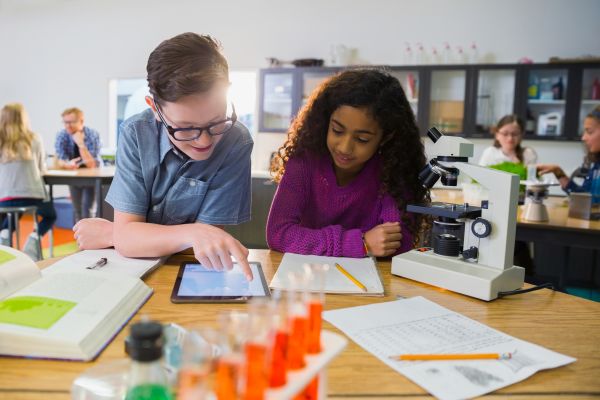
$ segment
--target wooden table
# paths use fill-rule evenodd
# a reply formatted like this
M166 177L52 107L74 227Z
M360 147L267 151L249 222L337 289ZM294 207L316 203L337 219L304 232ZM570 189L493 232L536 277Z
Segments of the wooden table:
M49 185L49 194L52 199L53 195L53 185L70 185L75 184L95 186L97 214L97 217L102 217L102 185L109 185L112 181L115 174L115 167L111 167L91 168L82 168L75 170L48 170L44 177L45 183Z
M334 309L397 299L397 295L408 297L420 295L446 307L508 334L577 358L576 362L561 368L540 372L524 381L495 392L494 396L509 396L513 399L545 398L589 398L600 395L600 304L551 290L543 290L497 300L488 303L391 275L389 260L378 262L387 296L375 298L340 295L327 295L325 309ZM71 382L83 371L99 362L125 357L124 340L129 331L128 327L122 331L94 363L69 362L0 358L0 398L13 399L68 399ZM347 348L329 367L328 386L329 397L336 398L348 397L365 399L422 398L429 396L425 391L375 358L351 341ZM176 322L184 326L215 325L217 314L221 311L244 308L244 305L171 304L169 298L179 263L192 257L177 255L148 277L146 282L156 290L154 294L133 320L137 322L142 314L163 322ZM282 257L280 253L264 250L251 250L249 259L261 262L269 282ZM339 331L326 322L325 329ZM44 265L52 263L47 260Z

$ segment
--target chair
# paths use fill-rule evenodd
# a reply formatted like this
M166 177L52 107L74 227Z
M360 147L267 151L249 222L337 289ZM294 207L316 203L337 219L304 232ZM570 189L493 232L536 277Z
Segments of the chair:
M9 246L13 248L13 232L16 232L17 249L20 249L20 237L19 218L20 214L29 213L33 214L33 222L37 233L39 231L37 218L36 214L38 206L32 205L30 206L14 206L0 207L0 214L6 214L8 219L9 239ZM38 241L38 252L40 259L43 259L43 254L41 244L41 236Z

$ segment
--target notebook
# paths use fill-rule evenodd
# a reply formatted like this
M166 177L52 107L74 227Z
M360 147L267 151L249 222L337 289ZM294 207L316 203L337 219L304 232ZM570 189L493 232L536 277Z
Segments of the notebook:
M144 284L139 278L100 269L54 268L42 273L28 256L10 247L0 246L0 355L21 357L62 359L88 361L96 357L152 294L152 289Z
M94 265L102 258L106 258L106 264L100 267L93 268L116 274L122 274L143 279L158 267L164 263L168 257L144 258L130 258L122 256L114 249L101 249L97 250L84 250L65 257L48 267L42 270L42 274L52 273L62 271L67 271L84 270Z
M341 294L351 294L373 296L384 296L384 290L383 285L379 275L375 261L371 258L356 258L332 257L305 255L290 253L285 253L281 262L270 284L271 289L280 289L284 290L290 288L289 272L298 271L302 270L304 264L328 264L330 267L326 273L325 290L326 293ZM367 292L365 292L355 284L346 276L335 267L336 263L340 265L350 274L367 288ZM309 291L318 291L317 286L309 287Z

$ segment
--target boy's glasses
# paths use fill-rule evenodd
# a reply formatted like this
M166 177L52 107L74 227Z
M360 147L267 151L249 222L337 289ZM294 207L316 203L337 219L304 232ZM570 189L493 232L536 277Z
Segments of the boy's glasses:
M202 127L174 128L169 125L166 121L157 103L154 102L157 113L161 121L165 126L169 134L177 141L190 141L198 139L205 130L210 136L216 136L221 135L229 131L234 125L237 119L235 109L233 104L231 104L232 108L232 113L230 117L226 117L224 120Z

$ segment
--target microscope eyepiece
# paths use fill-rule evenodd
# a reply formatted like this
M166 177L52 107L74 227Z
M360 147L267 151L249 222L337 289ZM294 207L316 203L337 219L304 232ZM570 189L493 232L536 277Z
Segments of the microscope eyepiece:
M429 137L433 142L434 143L436 143L439 138L444 135L435 127L431 127L427 132L427 133Z

